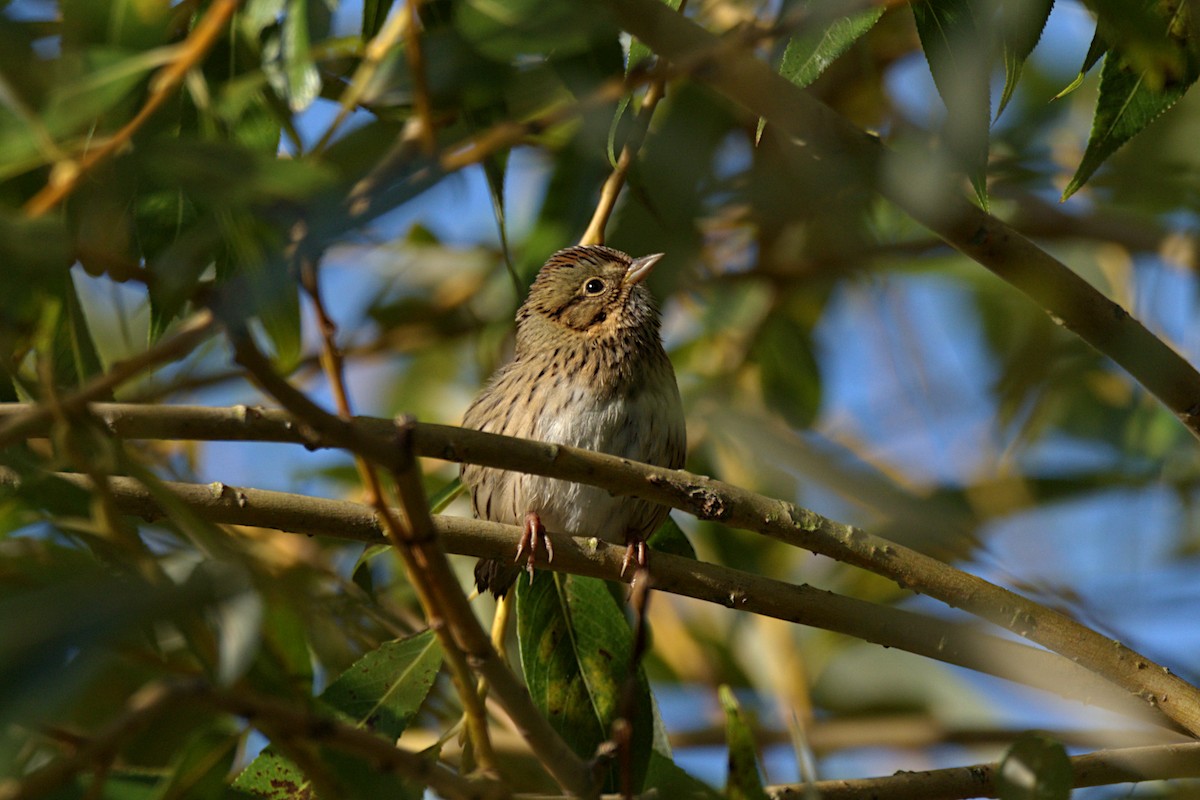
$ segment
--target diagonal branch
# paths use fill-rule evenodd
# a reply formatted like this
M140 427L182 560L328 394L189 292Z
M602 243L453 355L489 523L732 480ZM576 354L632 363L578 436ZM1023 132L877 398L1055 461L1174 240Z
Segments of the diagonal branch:
M180 48L179 57L159 70L150 83L149 97L135 116L100 146L87 152L76 162L58 162L51 173L51 180L25 204L24 211L30 217L38 217L52 210L75 190L83 178L98 165L120 151L145 124L174 94L189 72L201 62L215 44L240 4L240 0L215 0Z
M877 800L961 800L968 798L1001 796L997 778L998 764L986 763L968 766L915 772L903 772L880 778L820 781L811 786L769 787L768 796L774 800L801 800L810 796L813 789L824 800L856 800L867 797ZM1076 788L1165 779L1200 777L1200 742L1183 744L1147 746L1096 751L1071 758L1072 787Z
M407 517L405 527L377 496L379 517L384 523L388 538L403 559L409 577L420 598L421 604L440 640L461 651L472 667L492 685L496 698L511 717L541 763L563 789L581 797L592 797L596 792L590 771L535 707L529 695L496 652L457 583L443 549L430 524L428 508L418 483L414 491L415 465L409 426L390 424L387 431L369 437L351 423L325 411L278 375L245 332L232 335L235 357L260 387L319 435L358 456L363 456L388 469L397 481ZM469 683L458 687L465 704L477 700Z
M996 624L1073 660L1138 697L1195 735L1200 732L1200 690L1170 672L1168 668L1060 613L924 554L795 505L682 470L669 470L571 447L528 441L449 426L413 423L411 444L416 455L553 477L605 488L614 494L636 496L686 511L698 517L749 530L863 568ZM346 447L398 473L404 469L393 422L359 417L352 425L329 415L306 417L302 426L284 412L246 409L198 409L97 404L94 408L115 434L136 438L243 439L298 442L310 447ZM0 406L0 416L29 408L23 405Z
M1071 661L1049 652L981 632L977 628L832 593L665 553L656 553L650 567L655 588L727 607L839 633L991 675L1107 709L1154 724L1173 727L1165 716ZM211 522L269 528L286 532L377 544L387 541L379 518L372 509L357 503L240 487L163 482L179 503ZM520 529L486 521L440 515L432 519L432 529L449 552L486 558L509 557ZM593 540L551 532L556 555L548 569L616 581L632 578L621 574L624 549ZM166 513L156 496L135 479L112 477L108 488L122 512L153 521ZM87 477L60 473L55 477L86 490L92 485ZM21 477L15 472L0 468L0 486L20 486Z
M915 197L903 182L876 180L874 189L956 249L1026 294L1055 320L1114 361L1171 410L1192 433L1200 438L1200 373L1168 345L1078 275L1008 225L971 204L956 190L943 190L935 199ZM620 25L663 57L687 67L688 74L770 122L793 139L798 157L844 161L848 181L876 175L879 161L892 153L875 137L869 135L769 68L744 45L742 32L718 38L657 0L604 0Z

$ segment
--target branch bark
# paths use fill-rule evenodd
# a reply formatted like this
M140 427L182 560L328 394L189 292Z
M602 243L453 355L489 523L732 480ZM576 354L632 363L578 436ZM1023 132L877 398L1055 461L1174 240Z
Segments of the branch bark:
M668 470L577 448L522 440L449 426L413 422L412 447L416 455L554 477L604 488L615 494L636 496L686 511L698 517L757 532L801 548L854 565L895 581L899 586L928 595L994 623L1069 658L1159 710L1190 733L1200 733L1200 691L1162 665L1056 611L916 551L788 503L683 470ZM395 445L396 428L391 421L358 417L352 425L330 416L319 430L282 412L247 408L142 407L118 404L96 404L92 408L114 434L134 438L167 438L295 442L310 447L346 447L394 471L403 470L403 459ZM28 411L28 405L0 405L0 416Z
M654 588L736 609L836 632L998 677L1117 712L1148 723L1178 729L1160 713L1073 662L1051 653L981 632L972 627L832 593L664 553L655 553L650 566ZM214 483L206 485L167 482L162 485L192 511L213 523L264 527L292 533L379 544L387 541L375 510L361 504ZM510 558L521 529L486 521L440 515L432 518L432 529L448 552L485 558ZM616 581L628 581L633 575L620 575L624 549L593 539L550 533L556 551L553 563L538 567ZM155 521L165 513L153 493L135 479L116 477L109 480L109 490L122 512ZM55 477L87 490L92 483L83 475L60 474ZM17 486L21 479L15 472L0 468L0 485Z
M970 798L999 796L996 778L997 764L986 763L969 766L918 772L901 772L891 776L866 779L821 781L812 786L823 800L856 800L867 797L877 800L963 800ZM1200 777L1200 743L1103 750L1071 758L1074 788L1177 778ZM768 794L773 800L800 800L809 796L809 786L769 787Z

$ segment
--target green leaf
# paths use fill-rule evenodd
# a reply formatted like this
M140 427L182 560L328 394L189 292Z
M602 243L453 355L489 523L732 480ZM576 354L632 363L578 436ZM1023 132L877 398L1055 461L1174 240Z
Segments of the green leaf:
M726 717L726 733L728 748L728 770L726 786L726 796L732 800L767 800L757 762L757 754L753 736L744 718L732 690L726 685L719 687L719 698Z
M144 50L163 44L168 40L172 26L173 8L160 0L116 0L104 3L97 3L90 0L63 0L60 4L63 22L63 39L64 51L100 44L114 45L130 49Z
M788 41L780 66L780 74L796 86L803 88L815 81L830 65L876 24L884 12L884 6L876 6L847 16L834 18L819 26L805 26ZM760 117L756 134L756 142L760 139L766 121Z
M406 639L387 643L363 656L341 674L320 696L321 703L354 724L374 730L390 741L399 737L425 700L441 665L441 649L432 631L426 631ZM270 745L238 774L232 786L258 797L290 799L311 790L307 776L291 761ZM343 788L359 787L350 796L383 796L362 785L375 771L356 759L322 749L322 763L331 767ZM403 788L390 777L379 775L391 793L400 788L405 798L419 796L410 788Z
M366 654L336 679L321 695L321 700L344 716L391 739L398 738L414 716L430 690L441 666L442 651L433 631L426 631L407 639L385 643L375 650Z
M503 4L487 0L465 0L455 5L455 25L465 40L487 57L505 63L523 56L553 53L557 58L588 50L594 40L610 34L616 39L616 31L606 14L597 13L597 7L579 3L575 0L507 0Z
M1047 737L1035 734L1026 734L1016 741L1003 758L996 772L997 791L1001 800L1067 800L1070 796L1073 783L1073 774L1070 761L1062 744Z
M1183 74L1166 79L1149 68L1138 69L1127 56L1114 50L1105 57L1096 109L1086 151L1077 170L1061 196L1064 201L1082 187L1100 165L1130 139L1178 102L1200 75L1200 44L1186 37L1181 47L1185 67ZM1179 16L1188 14L1186 4L1180 3L1175 21L1182 25Z
M647 545L653 550L696 560L697 556L694 548L688 538L669 515L662 525L647 539Z
M650 756L645 783L645 790L656 789L660 798L677 798L681 800L719 800L722 796L708 785L689 774L660 752L654 751Z
M393 5L394 0L364 0L361 30L363 41L369 40L377 34L383 25Z
M273 347L273 361L280 372L288 374L299 364L303 351L303 337L299 292L284 269L276 271L277 278L255 281L260 284L274 285L280 288L275 295L261 304L258 316Z
M986 181L989 141L990 106L990 48L986 43L986 23L976 19L974 0L920 0L911 4L917 29L935 84L947 110L944 133L950 152L970 180L981 205L986 210L988 206Z
M103 368L79 299L73 276L68 272L65 276L65 284L63 291L66 313L60 318L55 345L55 376L59 386L78 386L102 372Z
M629 679L633 646L632 633L621 608L609 593L603 581L556 573L538 573L532 584L523 573L517 585L517 632L522 666L533 701L573 750L585 759L594 756L599 745L609 739L613 724L622 714L621 699ZM653 711L648 684L639 665L634 677L635 687L632 751L635 790L642 785L653 744ZM606 781L610 791L617 788L618 778L615 764Z
M627 63L627 73L653 54L649 47L636 38L630 40L628 60ZM663 4L677 11L680 7L682 0L663 0Z
M320 94L321 79L311 53L309 22L309 0L287 0L279 35L268 40L263 52L271 66L268 71L273 86L293 112L304 111Z
M820 30L805 29L790 39L784 53L780 68L780 74L798 87L806 87L814 81L841 55L855 42L873 27L883 14L884 8L880 6L832 20Z
M753 348L753 353L760 369L759 375L765 402L771 409L779 412L793 426L803 428L811 425L819 410L821 399L821 386L819 368L813 348L811 333L793 319L778 313L770 316L763 326Z
M1005 83L995 116L999 117L1010 100L1018 82L1025 61L1039 40L1053 6L1053 0L1020 0L1016 2L1004 2L999 4L1001 44L1002 53L1005 69Z
M229 771L233 764L241 738L240 733L212 728L203 728L178 752L171 765L168 777L160 783L154 795L155 800L165 800L171 798L214 798L223 796Z
M433 494L429 500L430 512L433 514L441 513L453 500L465 491L465 487L462 483L460 477L456 477Z
M1100 33L1099 26L1097 26L1080 70L1077 76L1071 83L1051 99L1058 100L1078 88L1082 83L1086 75L1099 60L1108 50L1108 45Z
M616 139L620 126L621 121L633 98L633 93L622 96L618 102L609 131L607 148L610 164L615 166L617 158L616 149ZM653 55L649 47L636 38L631 38L628 50L628 56L625 70L627 75ZM683 0L663 0L664 4L673 9L678 10Z

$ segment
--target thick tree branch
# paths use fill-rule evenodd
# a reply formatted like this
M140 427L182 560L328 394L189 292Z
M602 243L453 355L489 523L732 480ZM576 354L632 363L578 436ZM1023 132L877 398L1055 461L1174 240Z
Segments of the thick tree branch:
M1200 690L1170 672L1168 668L1054 610L911 549L788 503L683 470L669 470L566 446L533 442L449 426L413 423L412 444L417 455L554 477L605 488L614 494L642 497L711 520L753 531L879 574L901 586L930 596L992 622L1067 657L1126 690L1194 734L1200 732ZM396 471L404 469L393 422L359 417L352 426L331 416L316 426L298 423L284 412L244 408L218 409L97 404L93 408L115 434L135 438L168 438L299 442L310 447L346 447ZM27 405L0 406L0 415L25 412Z
M1123 691L1061 656L981 632L973 627L760 576L664 553L656 553L650 566L655 589L835 632L1002 678L1121 713L1149 723L1174 727L1165 717ZM378 544L386 541L378 516L369 507L355 503L217 484L166 483L181 503L210 522L256 526L290 532ZM432 518L433 531L450 553L489 558L510 557L521 530L516 527L443 515ZM620 573L624 549L597 540L552 533L556 556L549 569L617 581L630 579ZM166 514L152 493L135 479L113 477L109 489L122 512L155 521ZM87 490L91 485L88 477L61 473L57 477ZM0 486L19 486L20 476L0 467Z
M867 797L877 800L963 800L970 798L999 796L996 778L999 765L987 763L969 766L918 772L900 772L891 776L866 779L818 781L814 787L822 800L857 800ZM1177 778L1200 777L1200 742L1107 750L1103 750L1071 758L1074 788ZM810 796L808 786L784 787L770 787L768 793L772 800L800 800Z
M1195 436L1200 437L1200 372L1119 306L1011 227L968 202L957 189L943 191L935 198L913 194L905 181L876 179L881 158L890 154L877 138L870 136L772 70L743 45L744 35L739 32L720 39L657 0L605 0L604 5L612 11L618 23L661 56L687 67L688 74L770 122L794 140L798 156L843 162L848 181L867 180L884 196L938 236L1033 299L1057 322L1070 330L1117 363L1169 408Z

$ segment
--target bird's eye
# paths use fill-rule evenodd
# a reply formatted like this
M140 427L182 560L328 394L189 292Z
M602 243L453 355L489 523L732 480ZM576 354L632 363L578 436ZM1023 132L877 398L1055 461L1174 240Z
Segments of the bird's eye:
M585 284L584 289L587 294L594 295L598 294L604 291L605 287L605 282L597 278L592 278Z

